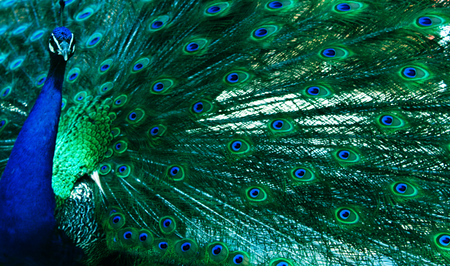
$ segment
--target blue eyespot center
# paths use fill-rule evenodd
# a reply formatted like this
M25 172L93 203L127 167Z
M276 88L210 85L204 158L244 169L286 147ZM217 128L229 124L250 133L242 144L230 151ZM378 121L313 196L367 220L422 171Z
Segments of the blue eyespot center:
M281 120L278 120L274 121L272 125L273 125L273 128L278 130L282 128L284 124L285 123Z
M407 68L405 68L403 72L404 75L409 78L413 78L416 77L416 72L415 68L409 67Z
M116 100L115 104L118 105L122 104L121 103L121 100Z
M23 61L24 60L18 60L14 63L13 68L14 68L18 67Z
M113 223L116 224L120 222L121 221L121 217L119 216L115 216L113 219Z
M105 71L109 69L110 65L108 64L106 64L101 67L101 71Z
M159 92L163 90L164 88L164 84L160 82L156 83L153 87L153 90L157 92Z
M329 49L325 49L322 53L325 57L330 57L328 58L335 57L336 53L335 49L331 48L327 48Z
M96 37L90 41L89 44L89 45L93 45L97 43L98 42L100 38L98 37Z
M0 121L0 128L2 128L5 124L6 123L5 120L1 120L3 121Z
M147 240L148 236L146 233L141 233L139 237L140 241L144 242L145 241Z
M432 21L429 17L421 17L418 19L418 23L422 26L431 26L433 22Z
M46 79L46 77L41 78L38 82L38 85L40 85L44 83Z
M207 11L208 13L213 14L218 12L222 9L218 6L213 6L209 7Z
M383 116L381 118L381 122L385 125L390 126L388 125L392 125L393 119L393 117L388 115Z
M162 250L169 248L168 247L168 246L167 242L160 242L159 244L159 248Z
M233 262L236 264L241 264L243 262L244 258L242 255L237 255L233 258Z
M397 192L402 194L406 192L407 188L407 185L403 183L399 183L401 184L397 184L395 187L395 188Z
M346 209L342 210L339 212L339 214L340 218L344 219L344 220L348 218L350 215L350 211Z
M439 243L444 246L448 246L450 243L450 236L448 235L441 235L443 236L439 237Z
M235 151L239 151L242 146L242 142L240 141L234 141L231 146L234 152Z
M10 91L10 89L8 88L4 91L3 96L7 96Z
M118 150L121 148L121 145L122 147L121 143L117 143L115 147L117 151Z
M307 92L309 95L316 96L319 94L320 90L320 88L318 87L311 87L307 89Z
M222 246L221 245L217 245L213 247L212 250L213 255L217 255L221 253L222 249Z
M151 129L151 133L154 137L155 136L157 135L159 131L159 127L155 127Z
M83 19L87 17L91 14L91 12L87 12L82 14L79 16L79 19Z
M343 4L338 4L336 7L337 10L345 12L346 11L350 11L351 9L350 5L349 5L345 3L341 3Z
M143 64L141 63L139 63L135 65L134 68L135 71L139 70L143 68Z
M76 78L78 75L78 73L74 73L69 76L69 80L72 81L75 79L76 79Z
M172 224L172 220L170 219L165 219L163 222L163 226L167 228L168 227Z
M101 167L101 170L106 170L107 168L107 166L105 165Z
M119 172L122 173L126 171L127 167L126 166L122 166L119 168Z
M198 113L202 112L204 107L203 103L201 102L199 102L195 104L193 109L194 109L195 112Z
M186 51L192 52L198 50L199 46L197 43L193 42L191 43L189 43L186 48L188 50Z
M306 172L304 169L297 169L294 173L297 178L303 178Z
M103 90L104 91L108 90L108 87L107 86L103 87L102 91Z
M348 159L350 155L350 152L348 151L343 150L345 151L340 151L338 154L339 158L343 159L344 160Z
M268 6L271 8L276 9L283 7L283 4L281 2L277 1L272 1L274 2L270 2Z
M80 101L81 99L82 101L84 97L82 96L80 96L76 99Z
M129 115L129 119L134 121L137 117L137 114L134 112L133 112Z
M151 27L153 28L151 29L156 29L160 28L165 24L161 21L155 21L156 22L153 22Z
M131 239L132 235L132 232L128 231L123 234L124 239Z
M180 170L180 168L176 166L175 166L171 168L170 171L171 176L175 176Z
M259 189L255 188L253 189L251 189L249 193L250 197L255 198L259 195L260 191Z
M256 37L263 37L267 35L268 33L267 29L263 28L260 28L256 30L254 34L255 34Z
M183 252L189 251L191 247L191 244L189 243L186 243L182 244L181 248Z
M228 75L227 78L228 82L233 83L235 83L239 81L239 75L236 73L232 73Z

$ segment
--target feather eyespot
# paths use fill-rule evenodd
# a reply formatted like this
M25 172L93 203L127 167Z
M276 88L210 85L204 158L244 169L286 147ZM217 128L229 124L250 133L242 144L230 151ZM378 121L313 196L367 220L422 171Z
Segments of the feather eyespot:
M269 3L268 6L270 8L274 9L278 9L283 7L283 4L281 2L277 1L273 1Z
M238 264L237 265L242 263L244 260L244 256L239 254L239 255L234 256L233 260L234 264Z
M266 36L268 33L267 29L265 28L260 28L256 30L255 29L254 36L258 38Z
M37 83L38 87L40 85L43 85L46 80L46 77L43 77L39 79Z
M158 246L161 250L164 250L168 248L168 243L166 242L160 242Z
M191 244L187 242L188 243L183 243L181 246L181 250L184 252L186 252L190 250L191 248Z

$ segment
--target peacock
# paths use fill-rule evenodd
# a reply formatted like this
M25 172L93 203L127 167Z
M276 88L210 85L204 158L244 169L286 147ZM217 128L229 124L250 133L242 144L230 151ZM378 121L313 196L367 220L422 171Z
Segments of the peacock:
M0 264L7 265L237 265L295 266L299 265L450 265L450 93L447 86L450 81L450 2L443 0L159 0L99 1L3 0L0 4L0 166Z

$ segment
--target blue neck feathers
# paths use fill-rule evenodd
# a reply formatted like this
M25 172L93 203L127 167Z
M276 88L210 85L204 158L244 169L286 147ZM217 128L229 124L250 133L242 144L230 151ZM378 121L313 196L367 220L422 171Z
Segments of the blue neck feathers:
M55 207L55 199L52 187L52 169L54 153L62 100L62 86L64 78L66 63L62 57L51 53L51 63L46 82L18 136L6 167L0 180L0 263L2 256L14 256L31 255L49 244L55 227L54 211Z

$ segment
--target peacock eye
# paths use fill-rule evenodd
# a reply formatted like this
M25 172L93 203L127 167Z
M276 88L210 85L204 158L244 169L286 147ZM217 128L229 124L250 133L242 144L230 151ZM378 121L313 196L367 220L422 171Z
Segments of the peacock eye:
M267 35L268 34L268 30L265 28L260 28L256 30L255 29L254 36L257 37L263 37Z
M403 75L408 78L412 78L416 77L416 69L412 67L408 67L403 70Z
M391 189L394 195L401 197L407 198L409 197L413 197L417 195L418 195L419 191L415 186L407 182L396 182L391 185Z
M269 3L268 6L269 8L274 9L282 8L283 6L283 4L281 2L277 1L273 1Z
M341 151L339 151L338 154L339 158L344 159L342 160L347 160L349 158L350 154L350 152L345 150Z
M255 198L259 195L260 191L259 189L255 188L256 189L252 189L249 191L249 195L251 198Z
M163 222L163 226L167 228L168 227L172 224L172 220L170 219L165 219Z
M320 89L319 87L313 86L314 87L310 87L307 89L307 93L312 96L316 96L319 95Z
M203 111L203 108L204 106L202 102L197 102L199 103L194 104L193 109L195 113L199 113Z
M244 258L244 256L243 256L239 254L239 255L234 256L233 260L234 264L241 264L243 262Z
M208 8L207 11L208 13L213 14L218 12L222 9L218 6L212 6Z
M159 131L159 127L155 126L157 127L152 128L150 131L152 136L156 136L157 135Z
M112 218L112 222L115 224L119 223L121 221L121 217L120 216L116 216Z
M164 84L162 82L158 82L153 86L153 90L156 92L159 92L163 90L164 88Z
M240 150L242 146L242 142L240 141L234 141L231 145L232 150L237 152L238 151Z
M272 127L277 130L281 129L283 127L284 123L282 120L277 120L272 123Z
M215 255L219 255L222 251L222 247L221 245L217 245L213 247L212 250L212 254Z
M184 252L189 251L191 248L191 244L187 242L188 243L183 243L181 246L181 250Z
M352 209L348 208L340 208L336 210L335 214L338 221L345 224L354 224L358 222L359 221L359 217L357 213Z
M137 115L135 112L133 112L129 115L129 119L134 121L136 119Z
M123 233L123 238L126 239L131 239L132 237L132 232L131 231L127 231Z
M101 71L103 71L103 72L109 69L110 67L110 65L109 64L105 64L101 66Z
M450 235L446 234L441 234L435 239L437 240L436 242L437 246L441 248L446 250L450 250Z
M139 240L143 242L147 240L148 236L146 233L141 233L139 236Z
M170 175L172 176L176 176L177 174L180 170L180 168L176 166L172 167L169 171Z
M331 57L335 57L336 55L336 50L332 48L330 48L323 50L322 53L323 56L331 58Z
M388 126L392 125L393 119L393 117L389 115L385 115L380 118L380 122L385 125Z
M193 42L189 43L186 47L186 50L189 52L197 51L199 47L199 45L197 43Z
M260 187L251 187L246 189L246 195L248 200L252 202L261 202L266 200L267 198L268 197L266 192Z
M168 243L166 242L160 242L159 245L158 245L161 250L164 250L168 248Z
M156 29L161 28L164 24L164 22L160 21L156 21L152 23L151 27L152 29Z
M100 39L99 37L97 37L93 38L91 41L90 39L89 45L91 45L91 46L96 44Z
M122 173L124 173L127 169L127 167L126 166L122 166L119 168L119 172Z
M342 3L337 5L336 6L336 10L343 12L350 11L351 9L350 5L346 4L347 3Z
M230 73L227 77L227 81L231 83L235 83L239 81L239 75L236 73Z
M165 217L160 218L159 223L159 227L162 233L165 234L169 234L173 233L176 229L177 225L173 217L169 216L165 216Z

